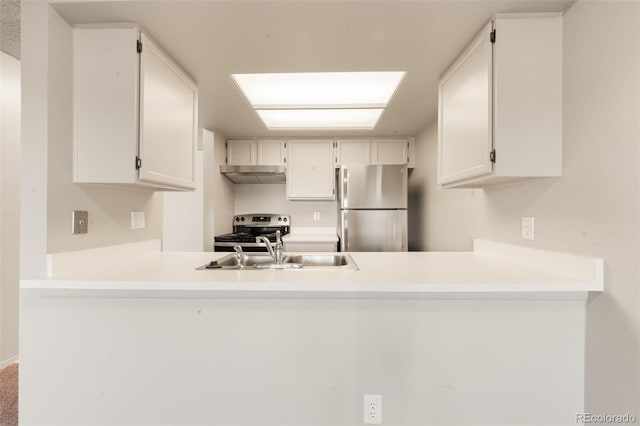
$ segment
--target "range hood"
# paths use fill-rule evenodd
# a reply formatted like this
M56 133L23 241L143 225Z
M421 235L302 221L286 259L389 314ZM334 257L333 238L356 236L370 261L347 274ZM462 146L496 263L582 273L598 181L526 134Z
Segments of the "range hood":
M220 173L232 182L242 184L264 184L285 183L285 166L247 165L220 165Z

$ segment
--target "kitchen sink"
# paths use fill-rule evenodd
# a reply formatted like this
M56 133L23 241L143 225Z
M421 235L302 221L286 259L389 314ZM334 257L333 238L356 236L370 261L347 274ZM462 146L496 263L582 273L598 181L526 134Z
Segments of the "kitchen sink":
M282 264L275 264L271 256L267 254L243 254L239 264L237 254L230 254L210 263L197 268L198 270L211 269L221 269L225 270L234 269L297 269L301 268L310 269L341 269L343 268L357 270L359 269L349 254L307 254L285 255Z
M347 268L358 270L357 266L349 254L298 254L296 255L289 255L285 256L284 263L290 263L299 264L303 267L312 268L318 267Z
M257 265L265 265L273 263L273 260L271 256L267 254L243 254L240 263L238 263L238 258L235 253L234 254L230 254L208 264L202 266L196 269L234 269L253 268Z

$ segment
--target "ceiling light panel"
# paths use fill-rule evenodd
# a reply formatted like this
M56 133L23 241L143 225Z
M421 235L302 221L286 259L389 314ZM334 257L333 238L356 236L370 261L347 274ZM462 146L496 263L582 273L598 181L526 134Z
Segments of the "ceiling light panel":
M268 129L373 129L384 110L381 108L371 108L369 109L276 109L256 110Z
M248 99L254 109L303 108L385 108L406 74L403 70L396 72L339 72L317 73L279 73L257 74L233 74L232 78Z

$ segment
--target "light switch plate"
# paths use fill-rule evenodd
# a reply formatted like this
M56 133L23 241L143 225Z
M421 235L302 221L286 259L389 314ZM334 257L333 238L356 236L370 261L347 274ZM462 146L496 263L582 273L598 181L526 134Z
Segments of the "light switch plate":
M534 217L521 217L521 238L525 240L534 240Z
M88 233L88 211L82 211L74 210L72 213L72 234L84 234Z
M131 214L131 229L144 229L146 225L145 222L145 212L143 211L132 211Z

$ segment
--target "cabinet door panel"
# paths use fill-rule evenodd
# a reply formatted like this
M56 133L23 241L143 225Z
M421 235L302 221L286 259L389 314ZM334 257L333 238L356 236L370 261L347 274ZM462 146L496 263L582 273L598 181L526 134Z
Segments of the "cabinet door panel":
M339 139L337 142L338 153L337 154L337 165L367 165L371 164L371 143L370 139Z
M373 164L408 164L408 140L404 137L399 139L374 139L373 148Z
M257 163L261 165L277 165L279 166L284 165L284 147L285 143L283 139L260 139L257 146L258 156Z
M227 140L227 164L232 165L253 165L257 164L256 145L256 141L252 139L241 140Z
M138 147L138 99L139 59L134 47L139 37L139 31L135 28L74 28L74 181L94 183L100 182L117 183L130 183L135 181L136 177L134 162Z
M188 188L194 188L194 165L197 107L197 92L187 76L143 33L141 37L143 48L141 59L140 141L140 156L143 161L139 176L141 180L167 184Z
M439 86L439 134L438 183L442 184L491 173L492 167L489 156L492 146L492 46L490 40L491 24L489 24L474 40L460 58L441 79Z
M301 140L289 141L287 145L287 199L335 199L335 179L333 149L333 139L315 139L313 140Z

